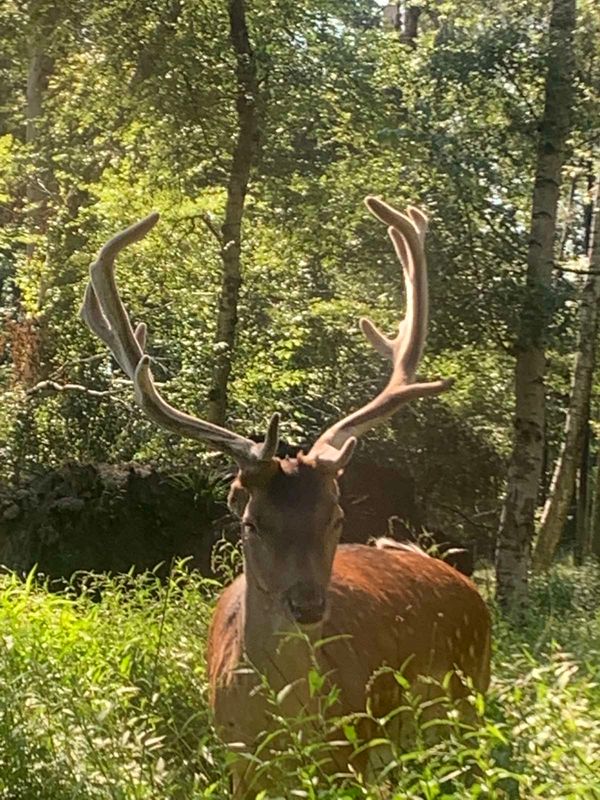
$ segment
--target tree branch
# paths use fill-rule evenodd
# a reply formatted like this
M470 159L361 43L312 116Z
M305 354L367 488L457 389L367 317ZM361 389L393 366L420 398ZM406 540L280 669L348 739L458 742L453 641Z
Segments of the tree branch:
M129 409L132 407L121 398L118 397L115 389L107 390L94 390L84 385L68 383L64 384L51 380L45 380L39 382L26 391L26 396L30 397L35 395L48 396L56 394L73 392L82 394L99 399L112 399Z

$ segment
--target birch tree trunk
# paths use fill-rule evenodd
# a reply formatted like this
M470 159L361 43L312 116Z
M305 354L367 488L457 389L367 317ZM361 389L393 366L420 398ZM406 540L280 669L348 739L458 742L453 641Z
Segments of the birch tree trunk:
M600 181L597 180L594 194L592 223L589 250L589 273L585 282L581 298L578 342L572 384L570 404L567 415L563 445L554 471L549 497L544 509L534 555L533 563L536 570L548 569L564 528L575 485L576 472L583 455L586 428L590 412L590 402L599 323L600 283ZM578 530L581 523L579 519Z
M44 249L38 244L47 231L48 215L48 190L51 174L41 141L41 125L48 82L54 68L54 62L51 52L52 32L59 11L54 3L32 0L27 5L27 70L25 90L25 139L28 149L28 173L25 191L25 219L28 237L26 245L27 269L31 271L38 270L45 257ZM39 317L26 308L21 293L17 288L12 318L6 325L10 336L13 365L13 378L18 385L27 388L35 384L40 376L40 361L41 339ZM43 277L40 276L38 304L43 290Z
M239 294L242 280L241 271L241 229L248 183L258 146L257 98L258 86L255 56L251 48L246 21L244 0L229 0L230 37L236 58L238 132L234 149L228 187L224 221L221 230L221 255L223 267L215 341L215 359L208 399L207 418L215 424L224 425L226 416L228 389L236 331Z
M44 231L46 223L46 197L43 186L44 172L36 152L36 146L40 132L39 127L43 109L43 103L48 81L53 69L53 60L47 51L51 28L56 15L54 7L50 4L43 5L32 1L29 5L28 65L26 89L25 122L25 139L30 148L31 170L26 189L28 230L32 238L27 244L26 250L28 259L33 257L35 246L35 237Z
M591 554L591 523L590 502L591 498L590 487L590 472L589 465L591 432L589 422L589 406L588 414L585 419L582 452L577 483L576 528L576 539L574 551L574 563L581 566Z
M595 482L594 499L591 523L590 546L591 555L600 559L600 448L596 455L596 463L594 483Z
M548 295L550 291L556 227L556 214L566 141L569 133L573 88L573 32L575 24L575 0L553 0L550 23L550 36L545 87L545 105L539 133L528 250L525 294L516 346L514 440L508 475L507 487L499 529L496 557L497 600L504 611L519 613L526 603L529 562L543 457L545 396L544 384L545 364L545 341L549 312Z

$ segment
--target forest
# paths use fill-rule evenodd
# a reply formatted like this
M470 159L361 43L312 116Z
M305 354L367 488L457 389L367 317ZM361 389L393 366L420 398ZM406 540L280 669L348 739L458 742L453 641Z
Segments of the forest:
M600 6L592 0L275 0L10 0L0 5L0 711L0 797L9 800L192 800L234 797L227 774L234 758L213 725L204 653L218 593L243 569L237 521L226 507L233 459L152 422L137 405L132 378L79 315L92 263L112 236L157 210L161 220L118 255L118 289L133 322L147 324L149 361L160 394L179 410L260 443L275 411L280 415L279 457L307 453L329 425L378 395L390 370L357 325L366 316L387 336L398 329L408 293L390 242L364 206L366 195L426 211L430 322L418 380L452 379L449 390L407 403L382 426L362 438L340 480L344 543L364 543L379 535L413 543L471 576L492 614L492 676L489 692L471 697L478 723L468 727L449 712L446 736L431 741L419 699L411 700L418 733L408 749L391 742L390 720L367 708L377 732L360 742L356 720L321 717L311 735L285 718L283 689L270 698L282 743L275 756L266 742L253 759L284 778L251 797L332 800L600 798L600 368ZM389 743L392 755L369 779L355 769L333 777L320 770L322 754L340 735L356 752ZM335 692L316 668L308 676L324 710L336 703Z

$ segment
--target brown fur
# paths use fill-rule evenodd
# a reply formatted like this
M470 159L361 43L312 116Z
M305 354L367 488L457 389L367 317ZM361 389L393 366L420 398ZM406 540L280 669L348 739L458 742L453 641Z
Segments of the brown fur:
M353 698L354 702L343 701L346 711L364 708L365 690L371 676L383 664L400 669L410 657L404 673L410 679L420 675L434 675L440 679L450 670L457 669L472 678L475 688L483 693L489 685L490 629L489 611L472 582L444 562L410 551L374 548L362 545L342 545L337 549L329 590L328 612L323 624L322 638L350 633L350 639L326 645L320 649L326 671L334 670L334 680L340 687L344 698ZM241 575L221 594L210 630L208 656L211 703L215 706L218 688L235 682L235 670L243 659L243 643L241 639L241 619L246 576ZM423 625L424 618L431 624Z
M400 670L424 701L440 695L439 684L449 672L457 672L450 681L450 695L459 702L468 692L462 677L467 676L478 691L486 691L490 676L490 617L486 606L471 581L443 562L419 552L389 548L382 549L361 545L344 545L336 550L328 590L327 612L321 626L310 634L313 641L342 636L316 649L320 669L340 691L339 700L328 712L335 716L364 711L368 699L375 715L381 717L402 704L401 688L389 672L373 678L383 666ZM217 726L225 741L243 743L250 749L271 724L268 705L257 688L257 675L246 669L244 629L246 578L243 574L224 591L217 606L209 638L208 660L211 701ZM306 676L310 663L305 644L293 639L283 647L279 638L272 646L271 658L261 666L275 692L292 683L294 687L280 711L292 717L315 709L307 688ZM233 774L237 797L247 797L252 783L252 794L264 785L256 786L243 760ZM400 744L411 734L411 721L399 715L395 724L395 736ZM366 739L375 734L366 718L359 726L359 734ZM354 766L366 773L369 766L366 751ZM344 769L344 752L340 751L331 769ZM438 686L420 682L421 675L438 682ZM267 630L269 621L265 612L264 626ZM440 716L431 706L430 715Z

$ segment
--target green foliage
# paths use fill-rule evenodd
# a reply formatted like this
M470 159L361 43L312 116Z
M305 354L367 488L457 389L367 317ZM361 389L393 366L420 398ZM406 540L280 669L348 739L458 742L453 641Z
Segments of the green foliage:
M200 787L205 790L207 773L217 780L212 763L219 753L212 739L210 752L203 746L209 736L201 644L205 636L210 610L207 600L210 584L188 576L178 567L165 587L152 574L136 578L125 576L113 580L78 575L76 592L70 588L57 595L38 585L32 575L23 583L15 578L3 578L0 600L0 614L4 631L1 648L2 669L8 690L0 697L0 726L4 743L0 757L0 796L14 798L113 798L166 796L188 798Z
M366 216L361 198L371 191L400 203L424 203L433 217L428 243L432 312L426 372L456 375L456 390L437 404L419 404L381 437L382 444L364 443L381 461L399 460L413 472L432 525L464 528L465 522L453 510L461 505L493 528L510 434L510 347L520 298L536 119L540 112L546 7L538 2L442 4L423 13L418 48L405 47L381 26L381 8L368 0L308 0L280 3L261 0L248 5L248 21L258 66L260 149L250 185L243 228L243 279L230 397L229 423L242 433L261 433L271 410L282 411L284 436L295 442L310 440L336 417L370 397L384 381L385 365L369 350L356 328L357 316L369 315L386 330L394 330L401 310L402 277L383 229ZM182 467L198 458L197 448L154 429L131 406L130 388L100 343L85 331L77 315L90 260L107 237L155 207L163 220L151 235L119 258L118 281L133 318L149 323L149 348L166 397L178 407L202 416L215 352L215 320L221 269L219 234L236 131L234 62L224 4L89 2L57 5L39 1L26 12L11 3L0 14L0 34L16 57L0 66L10 77L0 115L0 321L0 404L1 478L12 479L71 460L94 461L150 460ZM35 138L24 141L23 97L18 93L30 66L25 54L33 47L42 50L47 74ZM102 399L80 394L26 393L43 379L110 392ZM557 315L561 353L571 348L571 310ZM558 309L573 293L572 283L560 280L551 300ZM595 50L581 41L581 64L593 64ZM581 103L590 121L594 104L591 88ZM556 400L549 417L557 431L562 421ZM486 463L483 469L465 456L474 453ZM440 441L453 442L440 458ZM436 482L429 470L439 462Z
M0 580L0 671L4 679L0 700L0 796L12 800L71 800L160 798L228 798L226 765L230 758L213 733L208 712L204 652L207 630L217 584L186 572L184 565L176 565L167 584L150 575L110 578L80 574L72 585L52 593L31 574L25 581L6 574ZM323 737L334 723L317 718L312 737L301 733L298 720L285 720L277 710L284 697L272 696L272 709L286 744L263 766L287 777L286 797L386 800L412 798L447 800L487 797L502 800L539 797L559 800L592 800L598 796L596 767L600 754L600 582L597 566L579 569L563 566L533 584L531 620L518 631L496 622L493 680L489 698L472 698L482 723L474 730L450 717L443 740L432 742L427 732L433 722L417 725L414 746L400 750L387 739L391 719L373 720L379 728L370 743L360 742L356 720L348 717L341 726L342 738L356 748L384 748L387 755L373 786L350 774L334 787L319 771L319 760L328 754ZM336 699L316 668L310 683L324 710ZM417 721L423 710L415 699L406 707ZM265 755L272 739L263 743Z

